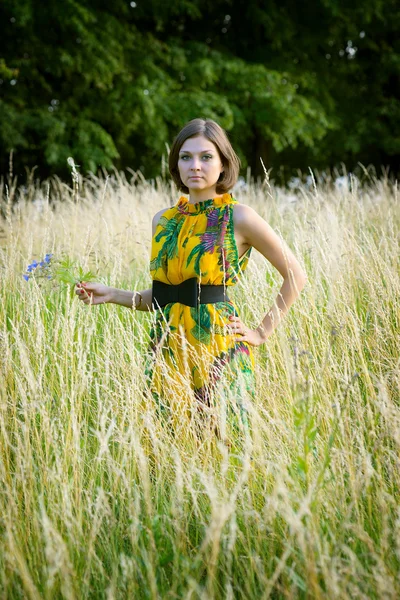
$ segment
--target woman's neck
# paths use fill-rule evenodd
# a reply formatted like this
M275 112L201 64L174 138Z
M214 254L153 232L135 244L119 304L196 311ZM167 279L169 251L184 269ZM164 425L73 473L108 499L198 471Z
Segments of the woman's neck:
M221 197L224 195L222 194L217 194L215 189L211 190L209 189L207 190L189 190L189 203L193 204L196 203L200 202L213 198Z

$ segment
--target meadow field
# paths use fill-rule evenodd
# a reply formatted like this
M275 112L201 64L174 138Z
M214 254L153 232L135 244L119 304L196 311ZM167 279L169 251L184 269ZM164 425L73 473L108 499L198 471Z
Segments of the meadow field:
M27 274L27 266L51 254L52 264L62 264L70 274L91 270L96 280L124 289L150 288L149 261L152 216L160 209L176 203L180 194L163 178L147 183L137 172L130 177L115 172L106 177L79 179L71 186L56 179L44 183L31 178L24 184L5 178L1 185L0 264L0 599L185 599L189 600L344 599L396 599L400 597L400 268L400 208L398 187L386 177L342 177L340 186L327 178L282 189L267 182L242 184L233 195L259 212L289 245L307 272L308 282L297 301L265 345L255 349L257 388L251 411L251 435L228 446L212 435L195 436L189 418L177 433L163 426L154 405L145 395L144 358L154 315L114 305L85 306L62 281L46 278L46 265ZM255 250L246 271L232 295L246 324L255 328L272 305L282 283L281 275Z

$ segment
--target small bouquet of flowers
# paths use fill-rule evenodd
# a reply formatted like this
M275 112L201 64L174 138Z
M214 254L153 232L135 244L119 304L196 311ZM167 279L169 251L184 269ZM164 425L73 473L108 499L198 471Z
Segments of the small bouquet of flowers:
M25 274L23 274L23 278L28 282L31 277L35 276L43 277L51 280L52 276L50 273L51 261L53 254L46 254L44 259L38 263L35 259L28 266Z
M75 285L83 281L89 281L95 278L94 274L90 271L85 272L80 265L68 258L59 259L59 260L54 259L52 253L48 253L41 261L34 260L28 266L22 277L28 282L33 279L40 285L44 285L44 282L48 280L70 286L72 297L74 294Z

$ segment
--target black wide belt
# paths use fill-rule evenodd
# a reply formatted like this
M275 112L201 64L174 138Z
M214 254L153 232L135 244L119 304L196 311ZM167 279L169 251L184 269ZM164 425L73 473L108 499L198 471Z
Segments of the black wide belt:
M196 277L185 280L179 285L171 285L153 279L152 288L152 303L154 303L156 309L164 307L166 304L178 302L188 306L197 307L199 303L213 303L225 301L230 301L227 295L226 286L222 285L199 285Z

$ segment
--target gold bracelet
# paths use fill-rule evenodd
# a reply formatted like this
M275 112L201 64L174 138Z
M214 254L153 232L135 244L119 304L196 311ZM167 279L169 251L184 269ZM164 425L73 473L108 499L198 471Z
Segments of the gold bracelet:
M133 303L133 307L137 310L139 309L142 303L142 294L140 292L136 291L135 292L133 298L134 299ZM139 294L140 298L139 304L136 307L136 294Z

